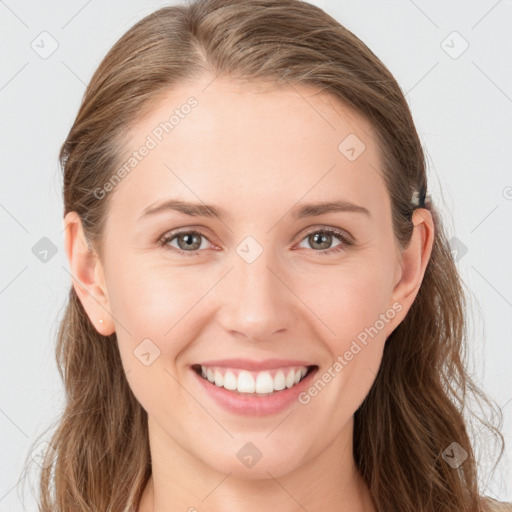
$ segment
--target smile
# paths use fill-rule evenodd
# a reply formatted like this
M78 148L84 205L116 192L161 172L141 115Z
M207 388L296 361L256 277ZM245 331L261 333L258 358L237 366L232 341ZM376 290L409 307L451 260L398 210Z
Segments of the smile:
M238 393L258 396L263 395L263 396L272 394L276 392L291 388L301 382L315 366L300 366L276 368L262 371L249 371L244 369L240 369L223 367L212 367L201 365L193 365L194 371L204 379L218 387Z

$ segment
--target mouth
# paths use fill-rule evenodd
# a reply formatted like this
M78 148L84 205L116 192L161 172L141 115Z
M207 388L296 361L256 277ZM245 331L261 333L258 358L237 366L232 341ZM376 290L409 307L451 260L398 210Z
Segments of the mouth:
M209 382L215 386L229 391L235 394L247 396L262 397L275 395L294 387L301 382L318 369L318 365L296 366L289 366L258 371L251 371L244 369L219 366L209 366L197 364L193 364L191 368L199 377Z

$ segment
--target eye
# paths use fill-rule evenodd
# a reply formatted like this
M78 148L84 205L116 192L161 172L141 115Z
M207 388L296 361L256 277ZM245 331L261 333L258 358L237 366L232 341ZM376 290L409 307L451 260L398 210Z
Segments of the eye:
M342 251L354 245L354 241L348 234L341 230L334 228L324 228L311 231L302 240L306 240L313 249L320 249L315 251L322 255L330 254ZM187 231L182 231L166 233L159 241L159 245L188 256L196 256L201 249L205 249L212 245L204 234L198 231L192 230ZM340 243L332 248L329 248L334 238L340 239ZM174 241L177 245L173 246Z
M312 248L319 248L319 254L324 255L330 254L342 251L355 244L354 243L350 236L343 231L335 228L324 228L309 232L303 240L307 241ZM330 247L334 237L342 242L332 248L329 248Z
M180 232L172 232L165 235L158 241L162 247L166 246L185 254L190 255L196 255L198 250L206 248L211 244L202 245L201 240L208 240L203 234L197 231L182 231ZM178 247L172 246L171 244L175 239Z

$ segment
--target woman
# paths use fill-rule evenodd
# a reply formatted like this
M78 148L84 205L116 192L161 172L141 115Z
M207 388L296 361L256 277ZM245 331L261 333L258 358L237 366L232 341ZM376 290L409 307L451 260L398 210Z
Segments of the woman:
M56 352L66 385L67 405L51 443L53 459L42 469L40 506L43 511L300 510L454 512L511 509L480 495L472 446L461 411L471 393L479 393L467 373L462 359L465 329L463 290L439 216L429 195L422 148L404 96L390 72L359 39L316 6L294 0L200 0L189 5L162 8L134 25L112 48L92 78L60 156L64 172L66 248L73 280ZM499 430L488 425L500 441Z

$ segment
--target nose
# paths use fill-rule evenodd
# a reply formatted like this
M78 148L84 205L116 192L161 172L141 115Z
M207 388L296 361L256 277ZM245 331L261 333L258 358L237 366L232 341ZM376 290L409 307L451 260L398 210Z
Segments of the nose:
M297 299L287 285L286 274L278 264L277 259L272 257L272 251L264 248L263 252L252 262L237 253L233 255L233 267L223 282L221 293L223 298L221 309L218 314L221 325L226 332L237 335L253 342L260 342L271 339L276 333L283 333L297 322Z

